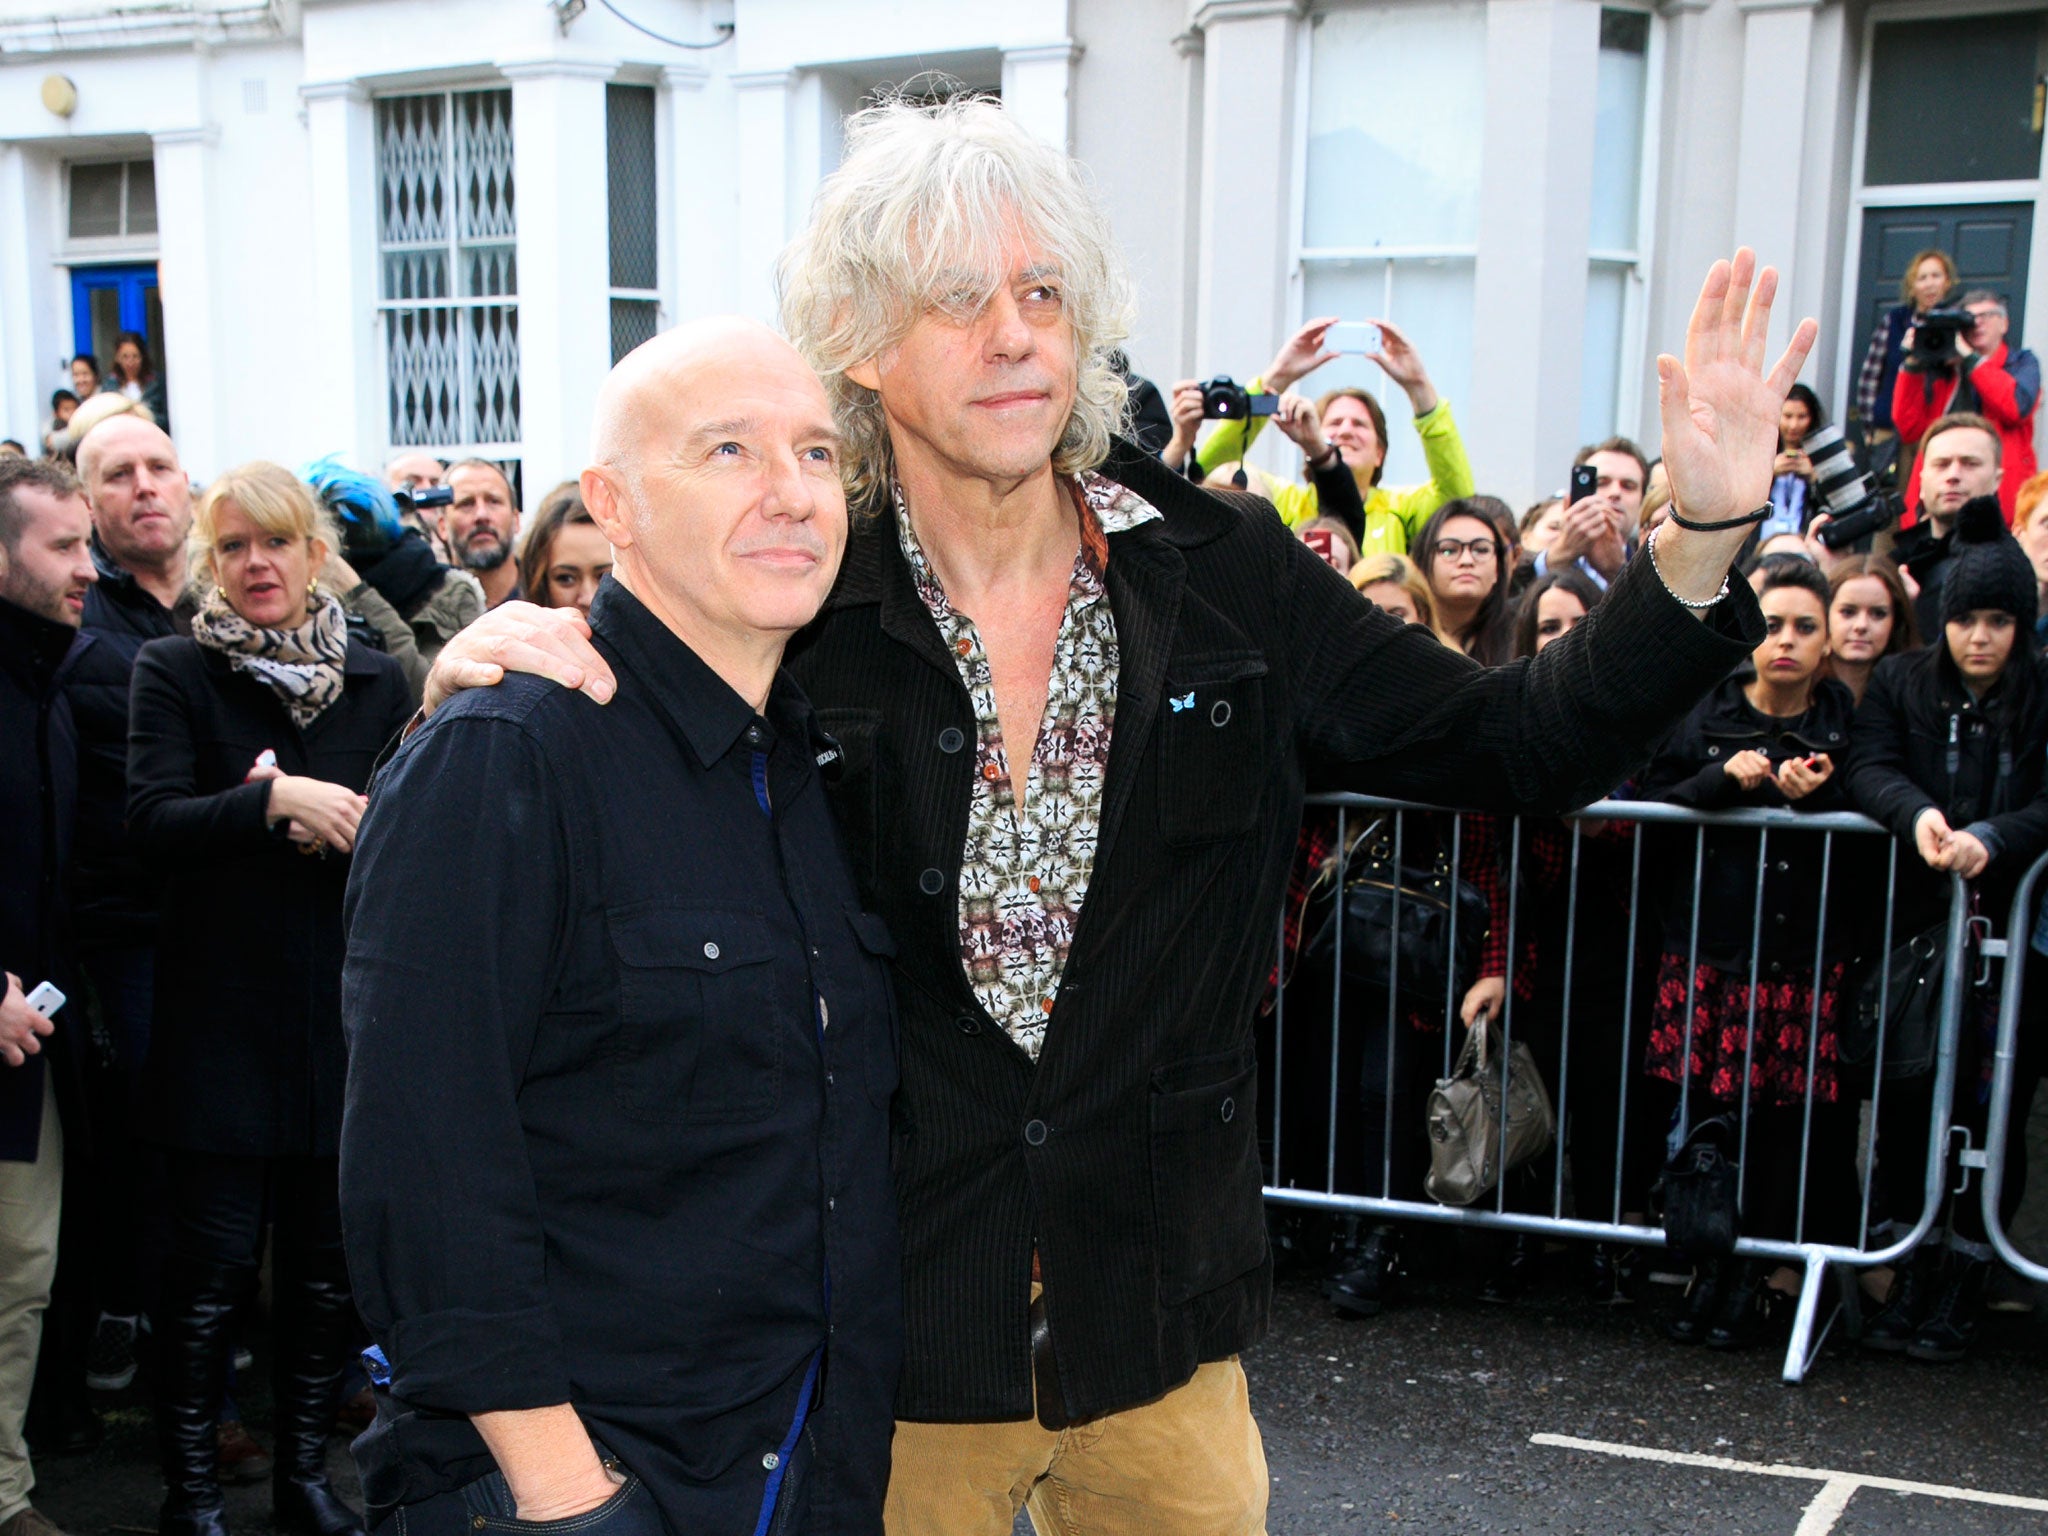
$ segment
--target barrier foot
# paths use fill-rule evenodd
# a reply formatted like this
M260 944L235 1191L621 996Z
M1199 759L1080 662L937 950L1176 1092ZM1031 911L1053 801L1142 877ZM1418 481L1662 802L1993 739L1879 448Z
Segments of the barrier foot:
M1842 1305L1839 1299L1824 1321L1817 1322L1822 1295L1827 1285L1828 1262L1818 1254L1810 1254L1806 1261L1795 1317L1781 1378L1788 1385L1800 1385L1815 1360L1835 1319L1841 1314Z

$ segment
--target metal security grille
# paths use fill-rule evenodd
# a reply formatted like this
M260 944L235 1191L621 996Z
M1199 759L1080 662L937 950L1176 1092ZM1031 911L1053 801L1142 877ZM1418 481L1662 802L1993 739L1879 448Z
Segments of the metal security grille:
M386 363L389 444L443 448L499 459L517 459L520 440L516 241L511 91L493 88L384 98L376 106L379 177L380 311Z
M653 87L613 84L606 87L611 356L614 363L657 332L660 326L658 225L658 183L654 92Z

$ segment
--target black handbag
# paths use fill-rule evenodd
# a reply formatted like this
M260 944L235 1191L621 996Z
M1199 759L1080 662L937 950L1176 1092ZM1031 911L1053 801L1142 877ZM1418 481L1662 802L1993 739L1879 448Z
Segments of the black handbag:
M1474 884L1455 877L1441 848L1431 866L1394 863L1391 832L1382 821L1365 828L1349 855L1331 859L1312 886L1303 918L1302 961L1327 968L1338 954L1341 901L1341 983L1384 989L1392 982L1399 993L1422 1001L1460 994L1476 977L1480 949L1491 918L1486 897Z
M1665 1166L1663 1181L1663 1226L1670 1246L1697 1260L1732 1255L1740 1226L1739 1197L1739 1132L1734 1114L1724 1112L1694 1124Z
M1838 1058L1844 1066L1867 1066L1875 1061L1882 1018L1885 1054L1883 1075L1886 1080L1922 1076L1932 1068L1939 1033L1948 924L1945 919L1892 949L1864 978L1838 1036Z

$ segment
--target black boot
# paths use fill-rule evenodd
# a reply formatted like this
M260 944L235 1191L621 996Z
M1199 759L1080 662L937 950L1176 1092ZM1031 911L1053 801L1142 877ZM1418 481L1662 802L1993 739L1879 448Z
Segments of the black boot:
M304 1273L278 1275L276 1287L275 1431L274 1524L291 1536L364 1536L363 1520L332 1488L326 1469L326 1442L335 1418L340 1380L356 1349L358 1324L339 1250L312 1256Z
M1904 1348L1910 1358L1935 1363L1950 1363L1961 1359L1975 1339L1989 1270L1988 1261L1952 1252L1948 1271L1919 1330Z
M1776 1266L1771 1261L1745 1260L1734 1282L1725 1289L1717 1315L1704 1340L1710 1348L1728 1350L1744 1348L1776 1334L1787 1327L1797 1298L1767 1284L1768 1276Z
M243 1269L173 1256L166 1266L154 1345L155 1422L167 1495L159 1516L159 1536L227 1536L228 1530L217 1472L217 1418L225 1392L230 1346L230 1329L246 1279Z
M1489 1304L1509 1304L1528 1294L1535 1287L1540 1270L1542 1242L1528 1233L1515 1233L1500 1253L1493 1271L1479 1291L1478 1299Z
M1697 1344L1704 1340L1719 1310L1722 1291L1732 1261L1711 1258L1698 1261L1680 1307L1664 1324L1665 1335L1677 1344Z
M1344 1246L1337 1259L1336 1271L1324 1286L1325 1295L1340 1314L1362 1318L1377 1315L1392 1299L1399 1273L1396 1231L1389 1225L1376 1225Z
M1892 1288L1884 1306L1865 1323L1861 1338L1863 1346L1880 1352L1897 1353L1905 1351L1918 1334L1933 1300L1939 1251L1923 1247L1911 1254L1895 1272Z

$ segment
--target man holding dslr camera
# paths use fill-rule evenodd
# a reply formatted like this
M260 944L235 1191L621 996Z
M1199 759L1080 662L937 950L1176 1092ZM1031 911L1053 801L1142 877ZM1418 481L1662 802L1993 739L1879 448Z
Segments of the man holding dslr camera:
M2012 520L2018 487L2036 472L2032 417L2039 400L2040 365L2030 352L2008 350L2005 340L2010 318L2003 300L1986 289L1967 293L1959 309L1938 308L1928 311L1905 335L1906 352L1894 389L1892 417L1903 440L1917 445L1932 423L1946 415L1975 412L1991 422L1999 435L2002 464L1999 498L2008 523ZM1901 483L1908 487L1908 505L1918 509L1920 472L1917 463Z

